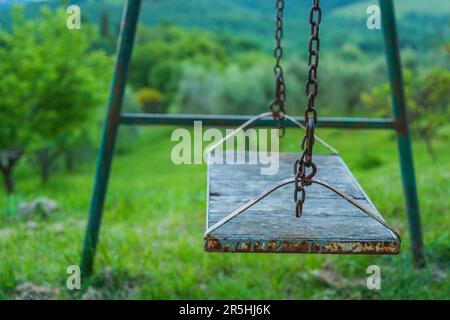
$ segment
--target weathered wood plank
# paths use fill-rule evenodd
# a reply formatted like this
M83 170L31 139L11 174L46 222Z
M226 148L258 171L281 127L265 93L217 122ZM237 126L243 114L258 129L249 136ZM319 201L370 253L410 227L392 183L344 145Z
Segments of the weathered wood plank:
M334 253L366 253L379 254L383 253L394 254L398 253L400 244L391 231L336 194L320 186L315 185L308 187L302 217L295 218L295 204L293 200L293 185L288 185L276 191L248 210L212 232L205 240L205 250L210 251L245 252ZM265 189L279 181L293 176L293 163L299 154L280 154L279 171L276 175L260 175L261 164L208 164L208 199L207 228L211 226L240 206L258 195ZM319 155L313 158L318 168L317 178L333 185L356 199L365 207L379 214L340 157Z
M265 165L257 164L243 164L211 165L209 168L209 179L220 181L220 183L214 183L209 185L210 195L217 195L226 196L231 195L255 197L263 190L274 184L280 180L293 176L293 164L298 155L290 153L287 154L281 153L280 157L278 174L274 175L261 175L261 167L266 167ZM327 182L335 186L356 199L364 199L365 197L358 185L348 173L347 169L339 157L331 156L322 156L318 155L316 161L318 172L316 178ZM314 185L309 188L317 197L322 197L325 193L325 197L337 198L338 196L330 191L326 190L319 186Z
M307 197L304 206L303 217L322 217L326 218L331 217L336 217L336 211L338 207L340 212L339 217L344 217L348 218L355 217L366 217L371 218L366 215L361 215L361 211L357 208L349 203L344 199L340 198L334 199L331 201L324 201L323 199ZM267 198L248 209L245 215L249 215L255 213L259 215L274 215L278 217L288 218L292 217L292 212L295 212L295 204L292 198L284 196L270 201L270 205L273 205L277 207L277 211L273 210L273 208L268 206ZM220 197L215 197L210 199L210 208L209 212L210 220L214 217L222 217L230 212L230 207L235 206L238 201L235 197L230 198ZM358 200L365 207L371 208L371 204L365 200ZM294 222L302 220L300 219L294 219ZM243 204L251 199L246 199L247 201L242 201ZM287 220L291 223L291 218ZM274 192L272 195L276 195ZM240 217L239 215L236 219Z

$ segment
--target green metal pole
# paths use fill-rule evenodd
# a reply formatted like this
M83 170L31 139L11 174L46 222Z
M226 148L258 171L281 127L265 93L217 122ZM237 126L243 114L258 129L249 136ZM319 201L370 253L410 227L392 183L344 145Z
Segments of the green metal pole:
M208 126L227 126L232 127L239 126L251 119L254 116L242 115L216 115L194 114L151 114L129 113L122 113L121 118L121 124L126 125L181 125L190 126L194 124L194 121L202 121L203 125ZM393 120L389 118L359 118L337 117L319 117L318 122L318 127L325 128L360 129L395 129ZM279 121L271 118L257 120L252 126L274 127L278 126ZM286 127L297 127L297 124L287 121L285 124ZM293 116L298 121L304 124L304 117Z
M392 0L380 0L380 7L382 15L382 21L386 50L387 61L388 65L392 99L394 120L396 126L397 138L400 160L403 186L405 195L406 204L409 226L410 240L414 263L417 267L421 267L425 266L425 261L423 253L423 245L421 223L414 168L410 133L407 116L407 110L405 101L400 57L394 8Z
M120 116L126 82L128 65L131 58L135 34L140 10L141 0L126 0L124 6L124 10L122 18L120 35L118 43L115 68L105 122L104 123L102 138L98 156L94 189L91 201L88 224L85 235L82 256L81 267L82 273L88 275L92 272L94 259L102 217L103 209L115 144L118 128L120 121Z

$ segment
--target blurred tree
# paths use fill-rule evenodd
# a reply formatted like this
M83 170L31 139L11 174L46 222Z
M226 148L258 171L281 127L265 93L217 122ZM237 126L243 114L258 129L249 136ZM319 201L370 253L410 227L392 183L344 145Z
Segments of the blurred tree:
M21 10L16 10L11 33L2 33L2 42L6 44L0 47L1 55L8 57L2 61L3 68L10 68L10 75L17 85L27 87L30 94L23 96L18 96L6 106L8 112L25 105L24 115L26 123L23 128L27 133L27 142L19 143L18 149L23 150L27 149L34 152L41 171L41 177L44 182L48 180L52 167L58 155L74 153L77 143L85 140L88 133L92 128L96 108L104 101L111 60L103 52L90 52L90 46L93 42L93 30L85 26L82 31L64 29L66 15L63 10L52 11L45 7L41 12L42 19L25 21ZM8 119L16 126L20 125L19 121ZM32 59L25 59L24 55L32 56Z
M346 43L336 52L336 56L340 57L343 61L352 62L359 61L357 60L362 60L364 57L364 53L356 44L352 43Z
M128 153L133 150L136 145L139 145L139 141L138 137L140 133L143 128L139 126L122 126L120 129L120 133L117 140L115 150L116 154L124 154ZM137 113L142 112L142 108L136 100L136 94L131 86L127 84L124 96L123 106L122 108L124 113ZM101 123L104 121L104 114L102 111L102 118L100 119Z
M227 57L236 58L245 53L252 52L264 52L261 43L257 41L253 38L248 38L244 37L234 34L229 34L219 31L213 33L214 41L221 44Z
M242 69L247 69L252 67L256 64L262 65L264 63L268 69L274 64L274 58L266 52L262 51L245 51L237 54L233 57L233 63L235 63Z
M183 63L173 59L168 59L158 63L149 70L148 77L148 82L149 86L154 88L160 92L164 95L165 99L162 103L164 104L164 109L167 109L170 104L172 103L178 89L178 85L181 77Z
M164 97L164 108L166 109L174 102L182 75L184 66L187 63L204 66L210 69L219 69L226 65L225 55L223 46L215 40L213 36L199 30L187 31L183 30L178 27L166 23L150 29L143 28L138 35L136 42L137 44L130 67L129 81L136 90L146 87L151 87L161 92Z
M95 31L85 27L83 32L61 30L61 22L67 18L63 10L53 12L45 8L42 12L43 20L36 22L35 31L30 33L37 45L37 49L41 54L39 63L46 67L46 76L40 78L42 90L37 91L36 107L34 114L32 128L36 136L35 142L36 156L41 169L41 176L44 183L48 180L51 167L60 152L69 158L74 151L77 144L85 141L92 128L95 110L101 103L105 101L108 81L110 77L110 66L111 60L101 51L90 52L90 46L95 38Z
M15 12L14 19L15 23L12 27L12 33L0 32L0 95L2 98L0 100L0 169L4 178L5 188L8 193L12 193L14 189L13 171L18 161L31 142L30 120L32 116L32 111L36 101L34 93L38 86L34 80L39 78L42 71L38 63L39 59L39 55L37 51L31 49L33 43L25 37L27 30L22 30L22 26L30 25L21 15Z
M98 23L98 37L93 37L94 44L92 45L93 49L100 49L105 50L109 54L114 54L116 49L116 41L119 35L114 32L111 32L111 23L109 14L107 10L103 10L101 13L100 19Z
M100 24L100 36L103 38L108 38L110 35L110 27L109 16L108 12L104 11L103 11L101 15Z
M355 115L359 115L363 114L365 110L360 107L362 93L367 91L377 83L385 79L385 74L382 67L386 62L382 59L372 59L363 55L361 51L354 46L345 46L338 52L336 57L332 56L324 56L320 63L319 80L319 93L317 101L318 105L329 108L331 113L335 114Z
M219 97L220 93L220 86L222 79L221 75L216 72L208 70L204 67L187 63L184 67L182 75L178 89L175 103L171 110L173 113L186 113L203 114L220 113Z
M288 58L285 64L286 82L286 109L289 114L294 115L300 115L300 116L304 114L304 109L307 103L304 89L307 76L307 63L297 57Z
M220 96L219 105L222 113L241 114L256 114L267 111L270 103L273 99L274 95L274 78L272 66L265 64L255 64L247 70L240 69L237 65L232 65L225 71L223 81L220 88Z
M360 97L362 92L369 87L369 83L367 83L367 72L359 66L354 64L350 65L345 65L346 70L341 73L341 77L340 82L343 90L341 92L343 99L343 105L345 106L348 113L352 114L360 102Z
M437 158L432 145L432 141L439 129L450 122L450 93L448 89L450 86L450 71L445 69L432 70L423 76L418 76L406 68L404 74L404 81L406 101L413 134L418 138L423 139L431 156ZM388 116L391 104L389 83L386 83L381 86L374 88L368 93L363 94L362 99L364 103L374 109L381 116Z
M183 112L198 113L241 114L255 114L267 111L271 100L273 99L273 94L274 84L272 67L266 64L256 63L252 67L242 68L236 64L231 65L222 73L215 71L197 65L185 64L184 70L177 95L176 103L176 107Z
M418 137L423 138L431 155L436 159L436 154L432 146L432 140L440 128L450 122L450 70L445 70L437 69L428 73L421 81L419 92L416 92L417 96L416 103L412 109L411 115L413 123L413 129Z
M135 90L145 87L149 87L149 74L150 70L166 59L170 54L170 48L168 44L160 41L154 41L144 44L137 44L134 50L131 62L128 80Z

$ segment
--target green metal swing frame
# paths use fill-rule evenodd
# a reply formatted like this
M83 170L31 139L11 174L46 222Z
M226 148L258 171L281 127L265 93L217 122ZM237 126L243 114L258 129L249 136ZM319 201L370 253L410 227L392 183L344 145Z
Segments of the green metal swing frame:
M251 116L224 115L160 114L129 114L121 113L128 68L132 53L141 4L141 0L125 0L117 51L115 68L98 157L93 194L92 195L82 254L81 267L83 274L88 274L92 273L105 199L119 125L192 125L194 121L201 120L207 126L238 126L247 121ZM392 95L393 117L389 119L371 118L349 118L345 117L319 118L317 126L326 128L363 129L389 129L396 131L403 186L404 190L413 262L418 268L425 265L420 215L413 161L412 146L407 116L407 110L405 101L398 40L393 0L379 0L382 18L382 23L388 68L388 72ZM278 122L271 119L257 121L254 126L277 126ZM303 120L297 117L298 122Z

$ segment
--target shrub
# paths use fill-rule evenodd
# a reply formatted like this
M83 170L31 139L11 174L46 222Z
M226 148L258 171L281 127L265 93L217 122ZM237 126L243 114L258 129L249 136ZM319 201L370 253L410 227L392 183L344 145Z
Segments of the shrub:
M139 90L136 94L136 99L141 107L143 112L148 113L165 113L166 109L163 103L164 99L162 93L155 89L146 87Z

